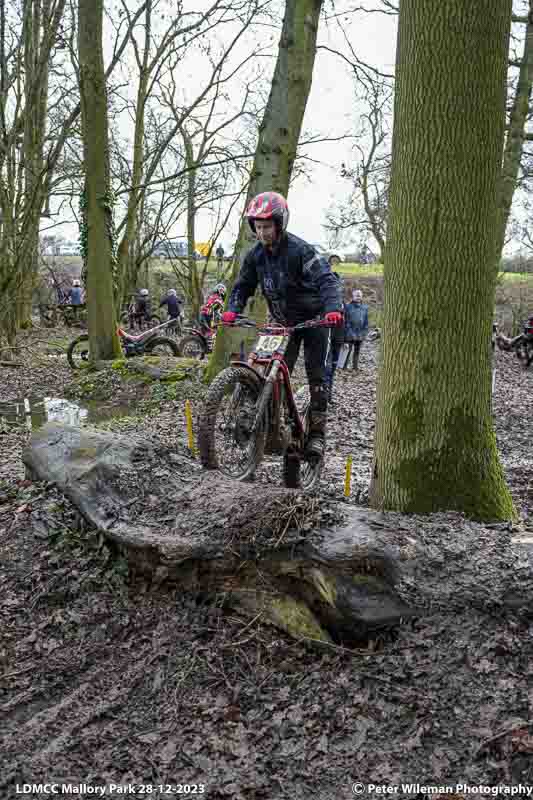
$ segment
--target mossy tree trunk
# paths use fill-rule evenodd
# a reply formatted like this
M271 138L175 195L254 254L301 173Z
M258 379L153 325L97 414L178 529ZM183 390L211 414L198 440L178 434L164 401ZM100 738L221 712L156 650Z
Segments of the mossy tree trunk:
M505 119L506 73L512 0L447 0L403 0L400 5L388 236L384 275L385 288L383 358L379 381L374 470L370 499L374 507L417 513L456 508L477 519L493 520L510 518L514 511L499 462L491 417L491 373L490 340L494 299L493 258L495 244Z
M95 361L117 358L121 351L116 329L113 276L113 227L109 161L107 97L102 45L103 0L78 0L78 49L84 154L86 239L85 247L88 323L91 359Z
M48 62L40 65L42 44L49 26L50 8L50 0L26 0L24 7L23 31L24 35L24 84L25 106L23 142L24 178L24 221L21 245L21 260L22 274L17 296L17 325L23 325L31 319L31 301L34 282L38 271L38 252L40 219L44 196L43 176L44 170L44 160L43 156L48 94Z
M316 50L316 43L319 20L323 0L286 0L285 11L276 64L269 97L260 127L245 207L254 196L263 191L273 190L287 196L306 106L311 87ZM235 347L235 332L220 328L207 371L207 379L212 380L228 363L229 358ZM239 233L237 251L248 249L254 242L247 222L243 219ZM266 306L262 298L255 297L251 314L259 323L265 320ZM240 260L236 252L231 285L235 280ZM242 333L238 333L238 338L243 339Z
M506 232L514 195L518 182L523 153L524 142L526 137L526 124L533 111L531 107L531 97L533 85L533 0L529 0L529 12L527 18L523 52L519 64L519 71L516 88L512 101L509 124L505 144L502 172L500 195L500 214L497 231L496 254L496 270L499 266L505 242Z
M51 165L44 155L47 117L49 68L54 56L54 50L64 11L65 0L23 0L17 15L11 17L3 0L0 4L0 108L3 136L0 151L0 212L2 219L0 226L0 339L3 335L12 343L18 326L30 320L32 292L38 265L38 249L40 220L44 203L50 187ZM11 37L16 37L21 46L11 51Z

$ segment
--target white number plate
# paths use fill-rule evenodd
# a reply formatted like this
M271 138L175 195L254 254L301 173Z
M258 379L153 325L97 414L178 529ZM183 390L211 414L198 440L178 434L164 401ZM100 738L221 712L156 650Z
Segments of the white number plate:
M264 335L259 337L255 350L264 354L271 354L281 347L283 340L283 336Z

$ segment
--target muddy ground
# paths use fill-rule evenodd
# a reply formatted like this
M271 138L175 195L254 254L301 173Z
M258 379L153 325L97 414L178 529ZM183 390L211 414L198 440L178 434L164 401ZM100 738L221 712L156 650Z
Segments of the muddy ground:
M493 588L512 567L517 582L529 587L532 577L529 561L510 557L512 529L472 527L456 514L403 518L397 524L429 543L446 576L457 574L457 596L435 594L419 618L351 653L338 648L318 653L263 624L234 617L207 599L129 586L126 565L83 524L74 508L51 486L25 482L20 453L29 430L0 425L0 544L2 556L0 620L0 798L15 800L23 783L88 784L77 796L94 797L91 788L117 783L170 787L166 796L178 796L178 784L204 787L204 797L255 800L270 798L353 798L354 782L397 785L396 797L425 797L424 791L401 789L401 783L490 785L533 784L533 609L520 604L512 611L494 602ZM366 503L370 471L375 395L377 345L369 343L362 351L360 373L339 373L329 433L327 464L319 496L341 500L346 456L354 456L353 503ZM533 372L524 373L511 355L498 352L494 408L499 448L524 531L532 529L533 489L532 420ZM128 384L117 374L97 387L102 403L130 405L133 414L99 424L146 437L163 450L173 449L186 464L185 395L197 410L204 390L198 381L183 381L174 393L145 384ZM1 368L1 401L32 395L63 397L76 391L61 358L47 359L48 344L40 333L41 344L25 351L24 368ZM460 580L462 564L473 561L483 541L490 556L479 568L479 582L486 587L486 603L472 603ZM280 478L276 463L259 474L258 490ZM135 408L147 413L135 419Z

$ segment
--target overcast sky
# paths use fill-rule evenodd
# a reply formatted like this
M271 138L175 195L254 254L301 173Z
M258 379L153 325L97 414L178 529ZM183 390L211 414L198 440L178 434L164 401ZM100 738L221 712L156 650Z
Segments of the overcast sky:
M300 177L294 181L289 194L290 219L289 230L310 242L326 244L329 236L324 227L327 211L336 202L347 196L350 186L340 175L341 162L350 163L352 143L347 141L325 142L306 146L305 153L315 161L307 163L311 179ZM312 87L303 124L303 135L334 137L357 132L359 123L353 75L349 65L336 55L319 49L315 62ZM342 17L342 25L357 56L364 61L387 73L394 72L397 16L378 13L358 13ZM177 80L184 105L197 96L209 73L207 59L192 49L185 62L179 65ZM334 20L327 22L322 17L317 42L350 55L343 34ZM270 75L275 64L284 0L273 0L280 10L277 26L265 25L260 29L262 46L271 43ZM220 239L228 252L235 240L242 211L241 205L236 209ZM200 212L197 219L197 242L205 242L213 235L214 219L206 212ZM79 234L77 224L70 222L50 231L77 242ZM244 83L243 79L233 84L229 104L223 113L230 113L230 106L239 107ZM239 60L249 53L257 39L242 41L235 56ZM210 4L210 0L186 0L186 7L199 11ZM186 228L184 219L175 224L171 236L184 236ZM514 13L522 13L527 5L524 0L513 0ZM134 99L136 88L134 69L129 78L130 98ZM354 4L351 0L335 0L336 11ZM265 98L268 93L270 77L262 79ZM325 6L331 14L332 0L326 0ZM366 8L375 5L377 0L366 0ZM136 0L127 0L132 9L137 6ZM343 248L350 250L348 235ZM173 0L161 0L162 4L172 5ZM521 55L521 45L518 41L518 50L514 57ZM108 40L107 57L112 55ZM227 41L228 29L222 28ZM129 67L124 64L124 76ZM128 57L133 65L131 51ZM522 33L523 25L517 29Z
M350 142L324 142L305 147L306 154L320 163L307 164L312 180L301 177L294 182L288 198L291 214L290 231L312 242L327 243L327 235L322 226L325 221L325 213L334 200L347 193L349 186L340 176L340 162L350 159ZM320 50L316 56L312 87L303 124L303 132L332 138L354 130L358 120L354 92L354 81L349 66L336 55ZM388 72L393 71L395 55L396 18L380 14L357 14L344 18L342 23L358 56L362 59ZM332 20L326 24L322 19L317 42L347 53L347 48L337 24ZM187 65L186 80L191 82L192 97L206 71L205 59L197 55L194 63ZM207 241L212 233L213 221L208 214L198 214L197 227L197 242ZM228 250L236 237L241 207L232 217L220 240ZM79 235L77 225L70 222L49 231L77 242ZM273 33L273 69L279 36L279 30L266 31L265 40ZM171 231L175 237L185 233L185 220ZM239 103L240 97L235 96L235 103ZM244 44L241 52L247 52Z
M298 179L290 190L291 229L295 234L311 241L326 243L327 234L322 227L327 209L336 199L347 194L349 186L339 175L341 162L350 160L350 142L325 142L307 147L305 152L324 163L313 167L312 183L303 179ZM338 57L325 51L318 51L316 60L312 87L304 120L304 128L318 131L324 135L336 136L346 131L353 131L359 122L354 93L354 81L349 66ZM377 13L356 15L351 24L343 23L350 32L350 41L359 58L388 73L394 72L396 40L396 18ZM346 51L340 32L331 24L329 29L323 26L319 43Z
M333 202L349 192L349 184L340 177L340 166L343 161L349 161L351 145L348 140L343 142L324 142L310 145L303 149L307 156L320 163L307 164L311 180L303 176L294 181L288 197L290 212L289 230L310 242L326 244L328 235L323 227L326 212ZM305 114L302 131L316 136L333 137L354 132L358 122L353 76L349 65L338 56L320 49L316 56L312 87ZM375 13L362 13L342 18L343 29L349 34L351 44L360 59L386 72L393 72L395 59L396 37L396 17ZM342 32L333 20L326 23L322 20L317 43L349 54ZM232 244L238 229L238 218L235 214L221 240L226 247ZM198 222L199 241L207 240L211 232L209 217L205 216Z

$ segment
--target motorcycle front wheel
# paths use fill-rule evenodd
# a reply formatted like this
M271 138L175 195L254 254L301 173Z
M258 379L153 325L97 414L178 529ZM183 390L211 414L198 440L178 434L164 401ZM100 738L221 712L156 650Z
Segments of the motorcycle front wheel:
M267 428L266 414L262 413L258 418L258 408L263 388L261 382L247 369L236 367L229 367L221 372L211 384L200 420L198 441L202 466L211 469L218 469L226 475L236 480L245 480L251 476L262 459L264 453Z

